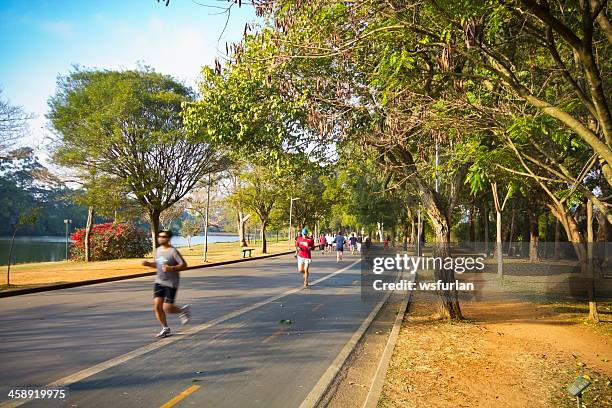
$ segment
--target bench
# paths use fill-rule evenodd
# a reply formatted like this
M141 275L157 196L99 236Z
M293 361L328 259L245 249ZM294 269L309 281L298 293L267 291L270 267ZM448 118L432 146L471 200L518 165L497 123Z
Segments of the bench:
M250 249L246 248L248 249L243 249L241 250L242 254L242 258L245 258L246 257L246 253L248 252L248 256L249 258L251 257L251 253L253 249Z

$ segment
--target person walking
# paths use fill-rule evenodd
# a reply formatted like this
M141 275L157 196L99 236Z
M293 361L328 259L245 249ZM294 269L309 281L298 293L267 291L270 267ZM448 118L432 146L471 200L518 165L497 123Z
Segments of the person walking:
M190 309L190 305L179 307L174 304L179 285L179 272L186 268L187 264L177 249L173 247L170 243L172 232L163 230L159 232L157 236L158 246L155 251L155 261L143 261L143 266L151 267L157 269L153 292L154 302L154 311L157 319L163 328L161 330L156 337L163 338L171 335L171 330L167 322L166 313L178 314L182 324L188 323L191 317Z

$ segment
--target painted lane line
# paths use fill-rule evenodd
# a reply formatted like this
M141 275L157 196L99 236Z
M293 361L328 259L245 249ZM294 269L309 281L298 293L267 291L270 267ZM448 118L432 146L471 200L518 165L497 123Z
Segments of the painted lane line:
M192 385L186 389L163 405L159 408L171 408L179 402L194 392L201 388L199 385Z
M302 291L303 287L300 286L251 305L237 310L186 330L179 334L149 344L119 356L100 363L88 368L62 378L48 384L43 388L56 388L67 387L110 368L114 367L175 342L186 337L197 333L266 305L292 294ZM320 278L311 283L312 286L322 282L347 270L360 261L359 259L343 268ZM0 403L0 408L13 408L18 407L32 400L33 399L21 399Z

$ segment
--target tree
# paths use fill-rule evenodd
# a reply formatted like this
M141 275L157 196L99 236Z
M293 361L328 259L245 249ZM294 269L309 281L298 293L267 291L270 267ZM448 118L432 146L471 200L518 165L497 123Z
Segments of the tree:
M27 121L32 119L32 115L28 114L19 106L13 105L7 100L2 97L2 91L0 88L0 155L4 156L6 153L13 145L16 140L22 137L27 133L28 129Z
M282 185L278 183L279 176L279 172L264 166L249 166L243 176L248 184L239 190L235 198L239 201L255 215L256 215L260 223L262 244L262 253L267 253L267 245L266 232L269 221L270 214L282 192Z
M184 220L181 226L180 231L181 236L186 237L188 244L189 249L191 249L191 238L199 234L201 229L201 224L197 219L189 218Z
M227 163L221 150L187 132L182 123L182 104L194 100L194 94L189 88L170 77L147 69L119 71L105 70L77 70L59 78L56 93L49 101L49 117L57 136L52 158L59 164L74 168L80 175L92 171L103 176L113 177L121 181L147 214L150 223L154 246L159 228L161 213L179 201L207 174L222 170Z
M14 242L15 237L18 229L26 225L31 225L35 224L40 214L40 208L36 208L21 214L18 219L14 226L9 251L7 265L7 276L6 287L10 286L10 270L12 258L12 253Z

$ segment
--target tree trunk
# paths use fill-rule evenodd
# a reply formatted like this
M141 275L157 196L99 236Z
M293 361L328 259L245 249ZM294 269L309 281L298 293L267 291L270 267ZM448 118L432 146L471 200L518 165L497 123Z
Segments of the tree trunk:
M205 212L204 227L204 248L203 261L207 263L208 241L209 218L210 196L210 174L209 177L209 182L207 186L207 192Z
M379 236L379 240L380 242L384 242L384 230L383 223L381 222L377 222L377 231Z
M472 207L469 211L469 219L468 236L468 240L471 246L473 247L476 240L475 218L475 207L473 204Z
M610 230L611 224L607 220L606 216L599 211L595 214L598 221L597 240L598 244L597 247L598 249L597 256L601 263L607 266L608 262L608 253L607 249L609 238L611 237Z
M91 259L91 248L90 244L91 240L91 233L93 225L94 209L93 205L88 207L88 212L86 225L84 241L85 251L85 262L89 262Z
M496 248L495 253L496 251L497 265L498 277L503 279L503 259L502 236L502 213L496 208Z
M261 246L262 250L262 253L265 254L267 253L267 247L266 230L267 222L263 221L262 220L261 227L261 238L262 242Z
M560 258L560 223L558 219L556 219L555 226L555 235L554 250L554 254L553 258L558 261Z
M513 241L514 237L515 219L516 210L514 206L513 204L513 206L511 216L511 222L508 241L508 249L507 253L509 257L513 255Z
M484 240L484 251L487 258L489 255L489 227L488 225L489 215L487 211L487 205L486 200L483 204L483 208Z
M15 236L18 229L18 226L16 226L13 233L9 250L7 266L7 279L6 284L8 288L10 285L10 272L12 257L12 253L14 242Z
M153 255L155 258L155 251L157 247L157 236L159 232L160 228L160 216L161 212L158 210L152 210L149 212L149 216L151 227L152 245Z
M248 245L245 230L246 221L248 220L249 216L250 215L245 215L242 211L238 211L237 213L238 227L238 231L240 246L243 247L247 247Z
M588 267L588 286L589 308L589 320L593 321L598 323L600 321L598 313L596 300L594 295L593 264L593 244L594 240L593 227L593 206L590 198L587 202L587 245Z
M529 216L529 227L530 225L529 232L530 237L529 252L529 258L530 262L539 262L538 249L539 238L538 223L538 218L536 214L530 211Z
M443 258L451 257L450 240L450 223L446 213L439 203L436 193L424 186L421 186L423 204L431 221L436 237L436 241L433 247L433 256ZM438 291L439 299L439 312L442 317L453 320L458 320L463 319L458 299L458 294L456 288L452 290L444 290L442 289ZM455 283L454 269L437 268L438 264L435 262L434 276L436 281L441 281L444 283Z
M404 220L402 227L403 227L403 243L402 248L405 252L407 250L410 238L410 227L408 223L408 220Z

